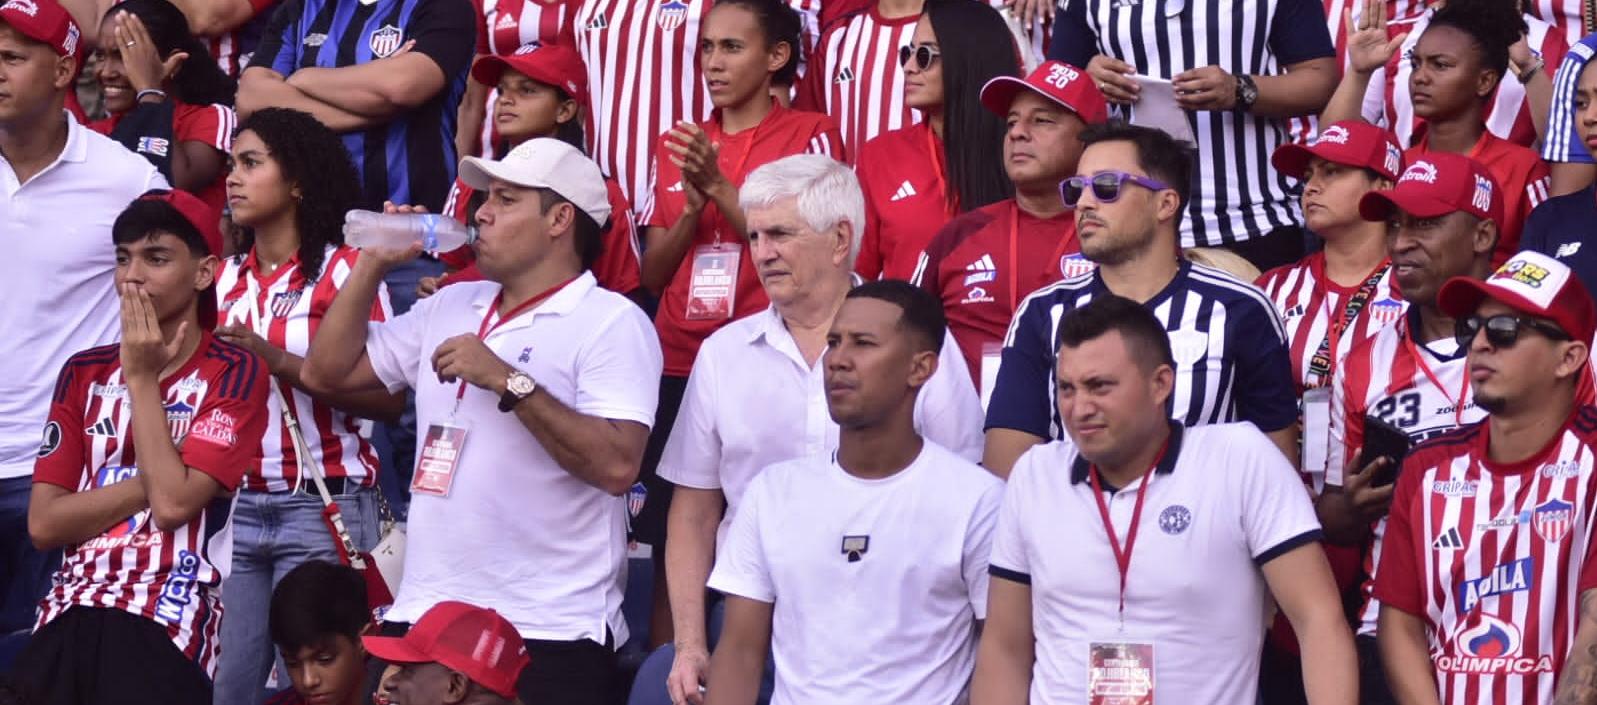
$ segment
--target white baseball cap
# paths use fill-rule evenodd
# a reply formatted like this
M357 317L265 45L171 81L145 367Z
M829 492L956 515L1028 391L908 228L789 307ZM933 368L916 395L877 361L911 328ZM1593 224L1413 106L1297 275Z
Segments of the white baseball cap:
M522 187L550 189L572 203L602 227L611 214L608 190L598 165L570 144L556 138L534 138L516 147L500 161L467 156L462 162L459 171L460 178L473 189L486 192L492 180L496 180Z

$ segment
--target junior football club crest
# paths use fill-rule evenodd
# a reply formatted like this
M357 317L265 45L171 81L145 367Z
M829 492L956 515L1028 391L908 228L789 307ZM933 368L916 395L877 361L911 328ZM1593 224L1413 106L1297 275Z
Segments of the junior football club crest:
M1538 535L1548 542L1556 544L1562 541L1572 528L1573 514L1573 505L1558 499L1551 499L1536 506L1533 511L1533 527Z
M659 7L659 13L657 19L657 24L663 31L670 32L675 30L682 26L686 19L689 6L681 0L662 0Z
M371 34L369 41L369 46L374 56L378 58L386 58L394 53L403 42L403 32L398 26L390 24L384 26Z
M1369 306L1370 319L1378 325L1384 326L1398 320L1403 314L1405 310L1404 302L1388 298L1372 302Z
M272 298L270 309L274 318L284 318L288 316L299 300L304 290L302 286L288 291L277 293Z
M1061 256L1060 262L1060 271L1063 278L1068 279L1093 272L1097 265L1079 253Z
M179 442L187 435L194 416L194 407L184 402L179 401L165 406L166 415L172 437L175 442Z

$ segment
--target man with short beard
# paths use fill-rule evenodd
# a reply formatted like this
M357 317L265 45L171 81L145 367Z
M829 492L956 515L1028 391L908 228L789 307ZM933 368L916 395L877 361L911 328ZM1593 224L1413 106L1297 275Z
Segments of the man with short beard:
M1189 148L1160 130L1121 124L1092 125L1080 135L1084 148L1076 174L1060 187L1065 207L1074 209L1081 251L1098 269L1036 290L1021 303L1004 342L998 376L989 402L983 465L1004 478L1023 451L1044 441L1064 439L1062 427L1053 403L1055 344L1059 322L1065 313L1105 293L1136 300L1152 311L1168 331L1177 374L1166 408L1185 427L1244 420L1256 424L1290 458L1297 458L1296 389L1284 330L1272 304L1256 288L1216 269L1190 263L1179 258L1177 230L1189 196L1192 165Z

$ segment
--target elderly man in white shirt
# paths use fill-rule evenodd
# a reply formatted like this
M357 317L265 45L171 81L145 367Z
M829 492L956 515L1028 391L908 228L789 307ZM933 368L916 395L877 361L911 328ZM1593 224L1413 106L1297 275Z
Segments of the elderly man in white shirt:
M863 195L850 169L823 155L795 155L763 165L747 176L739 198L748 218L752 259L772 304L768 310L731 323L708 338L699 352L677 420L659 463L659 476L676 485L668 518L666 571L675 635L675 655L667 685L673 703L698 703L708 661L706 584L718 548L751 480L768 465L836 450L839 431L828 412L821 361L829 328L854 280L851 273L864 219ZM976 463L982 450L982 413L975 387L961 368L960 352L951 336L945 339L938 371L925 386L915 405L915 426L923 436Z

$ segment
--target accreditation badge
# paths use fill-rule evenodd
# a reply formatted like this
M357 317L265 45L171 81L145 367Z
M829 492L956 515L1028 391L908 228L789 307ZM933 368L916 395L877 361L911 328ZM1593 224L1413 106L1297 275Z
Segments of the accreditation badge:
M1089 644L1088 703L1092 705L1150 705L1154 704L1154 645L1150 642L1122 641L1094 641Z
M411 487L411 492L446 497L449 493L468 430L462 426L443 423L434 423L429 425L422 447L418 454L418 460Z
M741 254L741 247L736 244L717 244L696 247L693 254L685 316L687 320L730 320L733 315Z

